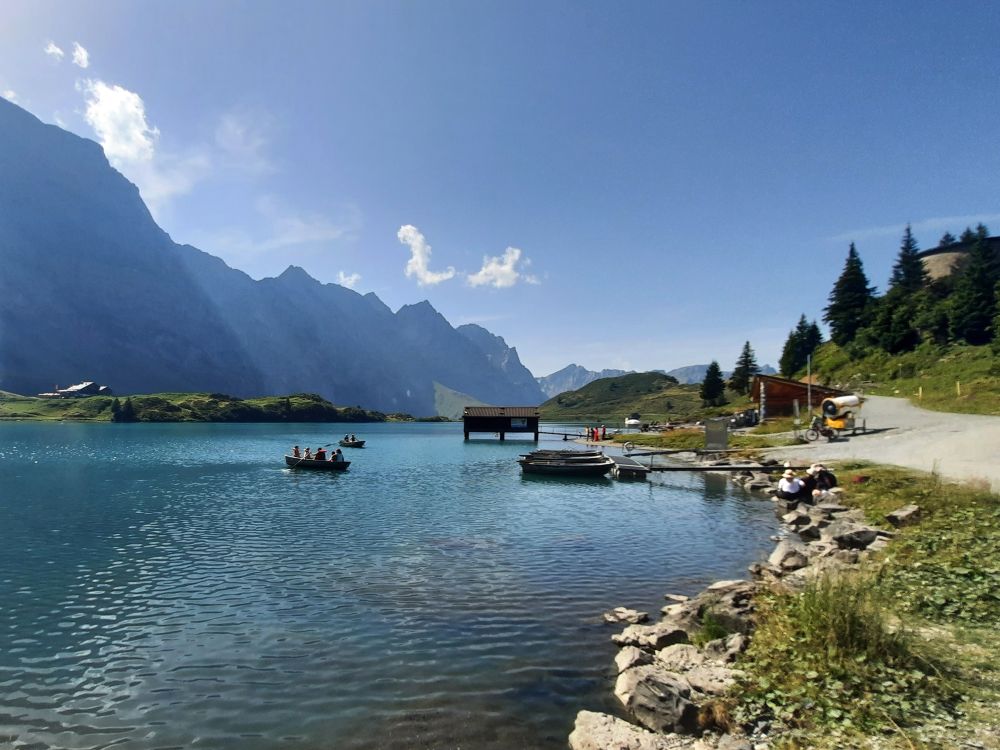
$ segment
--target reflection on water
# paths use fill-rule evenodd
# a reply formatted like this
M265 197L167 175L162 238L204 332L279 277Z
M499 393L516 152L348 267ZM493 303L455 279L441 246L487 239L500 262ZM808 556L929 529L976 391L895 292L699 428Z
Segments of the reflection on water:
M514 459L533 443L463 442L460 425L364 425L368 448L352 451L349 472L305 472L283 469L282 454L293 444L320 446L344 433L343 425L0 425L0 522L7 538L0 550L0 731L14 747L306 747L563 747L578 709L611 710L612 628L599 623L601 611L622 604L657 612L665 592L691 593L712 579L742 576L747 563L764 553L775 522L769 506L732 489L725 476L669 475L653 484L523 478Z

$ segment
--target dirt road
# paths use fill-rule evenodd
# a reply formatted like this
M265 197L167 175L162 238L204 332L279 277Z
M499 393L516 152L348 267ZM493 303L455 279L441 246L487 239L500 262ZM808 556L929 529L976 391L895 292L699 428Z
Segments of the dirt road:
M1000 417L935 412L917 408L904 399L868 396L859 417L865 420L869 431L865 434L850 435L831 443L822 438L817 442L807 445L776 449L768 453L774 457L799 463L855 458L928 471L935 471L945 478L961 481L986 479L994 491L1000 491Z

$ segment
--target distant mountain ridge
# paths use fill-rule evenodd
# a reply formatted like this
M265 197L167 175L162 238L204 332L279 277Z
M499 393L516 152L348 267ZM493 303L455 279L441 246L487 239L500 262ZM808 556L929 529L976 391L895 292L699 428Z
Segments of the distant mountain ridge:
M677 379L680 384L687 384L702 383L709 364L693 365L673 369L664 373ZM769 365L762 365L759 370L761 374L776 374L777 370ZM727 379L732 375L732 371L722 371L723 377Z
M564 392L576 390L598 379L610 377L616 377L634 372L614 369L606 369L599 371L591 371L576 364L571 364L545 377L535 378L544 393L550 398Z
M279 276L258 281L198 248L175 243L153 220L136 187L110 166L99 144L42 122L21 108L0 97L0 389L29 394L85 379L109 383L118 394L178 391L213 391L242 396L315 392L336 404L423 415L435 414L436 384L488 404L535 405L544 400L544 393L507 343L476 325L456 330L426 301L392 312L373 292L363 296L340 285L320 283L294 264Z

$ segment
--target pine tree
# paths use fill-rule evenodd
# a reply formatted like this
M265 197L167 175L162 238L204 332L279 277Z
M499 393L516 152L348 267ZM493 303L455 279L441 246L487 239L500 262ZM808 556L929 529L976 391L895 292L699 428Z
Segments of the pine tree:
M998 280L995 259L986 242L984 237L978 237L971 250L968 263L957 280L951 302L950 330L954 338L972 344L984 344L989 342L993 335L993 319L997 304L995 288Z
M865 326L874 298L875 288L870 286L864 272L862 263L853 243L851 243L843 271L829 296L829 304L824 311L824 321L830 325L831 339L841 346L853 340L859 328Z
M729 381L729 387L733 390L741 394L746 394L749 390L752 379L760 371L753 351L747 340L737 361L733 372Z
M822 334L816 321L809 323L803 313L795 328L790 333L783 348L779 363L779 367L783 376L790 377L807 366L808 358L822 342Z
M136 415L133 404L130 397L128 397L123 404L119 421L124 422L136 422Z
M919 249L911 231L910 225L906 225L899 253L890 278L890 291L897 288L908 293L914 293L922 289L927 282L927 274L922 260L919 256Z
M116 396L112 401L111 408L111 422L117 422L121 421L121 415L122 407L119 400Z
M725 382L722 376L721 370L717 362L713 360L709 365L699 391L701 399L705 405L721 405L725 403Z
M946 232L939 241L938 247L942 248L956 243L957 239L950 232Z
M971 228L967 226L960 236L960 242L964 243L971 242L975 241L977 237L976 233Z
M889 288L886 293L878 302L875 308L871 328L871 336L881 348L890 353L898 353L913 350L920 342L921 336L916 323L920 310L920 294L928 285L928 277L909 225L907 226L903 236L899 253L891 275Z

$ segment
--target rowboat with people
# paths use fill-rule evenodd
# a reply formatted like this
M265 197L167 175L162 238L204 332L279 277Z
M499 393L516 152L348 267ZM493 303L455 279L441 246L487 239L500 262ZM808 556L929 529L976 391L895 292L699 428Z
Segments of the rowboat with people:
M359 440L341 439L338 444L342 447L359 448L363 448L365 444L366 440Z
M344 460L338 460L307 458L297 457L285 454L286 465L290 468L296 468L332 471L344 471L350 466L351 462Z

